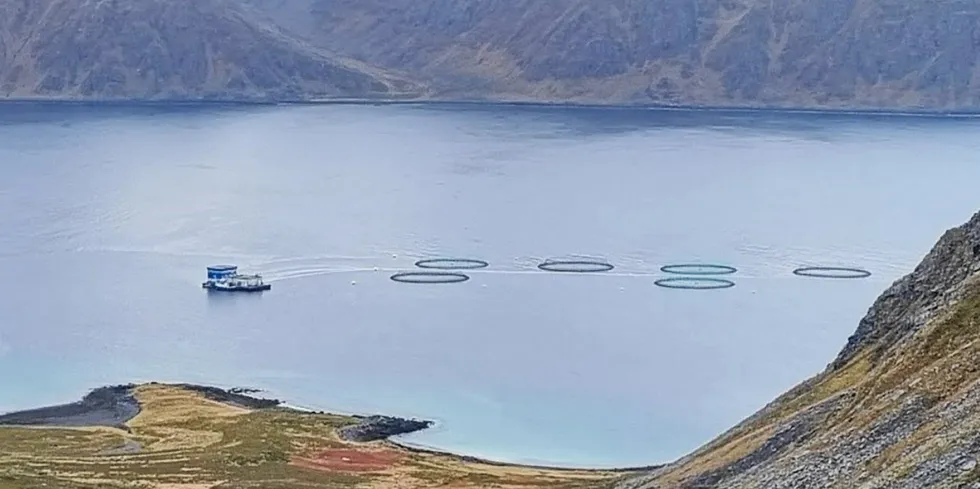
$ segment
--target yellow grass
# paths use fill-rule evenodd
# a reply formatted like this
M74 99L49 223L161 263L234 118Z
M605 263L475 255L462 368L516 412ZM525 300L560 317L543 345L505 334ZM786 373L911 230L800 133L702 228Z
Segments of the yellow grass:
M467 462L452 456L414 452L388 443L354 444L343 442L336 434L337 428L357 422L352 418L333 415L306 414L280 409L253 411L208 400L198 393L178 387L153 384L138 387L134 392L142 407L141 413L127 424L131 431L115 429L54 429L0 428L0 489L18 489L35 487L85 489L108 487L140 489L208 489L218 487L320 489L358 487L388 489L442 487L462 489L492 487L507 489L593 487L623 475L611 472L554 470ZM394 463L369 472L353 472L334 468L314 470L297 465L296 460L312 458L333 449L393 454ZM139 443L139 452L123 453L113 450Z

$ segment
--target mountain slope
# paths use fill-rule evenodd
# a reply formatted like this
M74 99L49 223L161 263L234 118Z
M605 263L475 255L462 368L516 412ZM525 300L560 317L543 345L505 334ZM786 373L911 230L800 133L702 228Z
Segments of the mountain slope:
M116 99L298 99L352 96L390 96L412 88L411 84L298 41L243 9L238 3L221 0L0 0L0 96L17 97Z
M872 488L980 487L980 251L980 213L964 226L948 231L913 273L895 283L876 301L838 358L822 374L798 386L737 427L688 457L649 475L620 483L618 489L657 488Z
M553 0L242 0L257 6L294 31L348 55L382 66L405 70L435 86L439 97L556 101L775 106L912 108L980 108L980 77L977 70L980 45L980 4L963 0L912 2L901 0Z

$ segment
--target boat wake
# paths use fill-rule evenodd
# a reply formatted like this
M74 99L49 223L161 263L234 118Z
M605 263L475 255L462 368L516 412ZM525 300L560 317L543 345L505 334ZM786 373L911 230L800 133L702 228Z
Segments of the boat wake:
M587 276L597 278L605 277L609 278L664 279L675 278L679 275L655 271L621 271L590 273L551 273L536 269L523 269L498 270L489 269L475 270L466 270L465 274L474 278L481 276L525 276L554 277ZM374 267L345 269L333 268L317 268L264 272L263 277L270 283L287 281L322 276L358 275L363 274L392 274L418 272L422 271L411 267L397 268L385 268ZM788 269L783 272L775 273L736 275L731 276L732 280L737 282L746 281L797 280L801 278L793 275L792 270ZM889 282L888 278L874 278L875 282Z
M323 268L321 269L306 269L286 271L276 271L262 273L267 282L279 282L319 276L339 275L343 275L367 273L395 273L401 269L360 268L356 269Z

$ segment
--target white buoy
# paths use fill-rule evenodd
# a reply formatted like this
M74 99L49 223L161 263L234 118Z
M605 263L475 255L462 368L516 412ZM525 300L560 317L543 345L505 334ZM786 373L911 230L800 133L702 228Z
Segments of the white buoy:
M397 259L398 255L396 254L392 254L392 258L395 259Z
M374 266L373 271L378 272L379 270L379 268L378 267L375 267Z
M357 282L356 281L352 281L351 283L352 287L353 285L357 285Z

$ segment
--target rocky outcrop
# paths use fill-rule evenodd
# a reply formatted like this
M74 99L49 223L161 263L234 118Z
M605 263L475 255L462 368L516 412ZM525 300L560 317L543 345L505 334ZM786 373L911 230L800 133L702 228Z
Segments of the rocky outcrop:
M345 97L391 97L415 88L408 82L302 42L229 0L0 0L0 97L70 99L260 100L298 100Z
M408 434L423 430L432 426L432 421L426 421L385 416L370 416L361 418L358 424L339 429L339 435L345 440L355 442L368 442L387 439L394 436Z
M665 0L387 0L240 0L267 11L276 21L302 36L350 56L388 68L404 70L431 85L438 97L611 103L947 109L980 109L980 77L976 76L980 54L980 5L962 0L911 2L896 0Z
M832 368L842 368L859 352L869 349L873 350L875 357L880 357L897 343L925 326L954 302L960 299L965 289L959 285L980 270L980 213L969 222L945 233L931 251L912 273L899 280L879 297L866 315L860 322L856 331L833 364Z
M102 387L92 391L80 401L72 403L17 412L0 415L0 425L25 426L48 426L81 427L108 426L126 429L125 424L141 412L141 407L134 393L137 386L132 384ZM269 409L278 407L282 404L279 400L256 397L257 390L237 388L228 389L190 384L176 384L175 387L197 393L209 400L246 409Z
M896 0L660 0L197 0L0 0L0 97L61 99L240 100L273 101L349 98L450 99L637 104L912 109L980 109L980 43L980 6L961 0L907 2Z
M805 382L714 441L689 456L642 477L627 479L616 486L621 489L658 488L862 488L869 489L980 487L980 306L980 213L964 225L946 233L913 273L898 281L878 299L836 360L820 375Z
M238 388L225 389L209 386L205 386L189 384L177 384L176 387L199 393L209 400L247 409L269 409L278 407L283 403L279 400L262 398L254 396L260 392L258 389Z
M121 427L140 412L140 406L133 394L134 385L121 385L95 389L78 402L0 415L0 425L88 427L98 426Z

